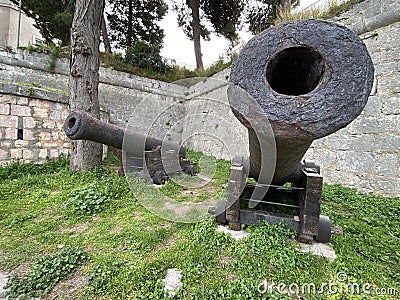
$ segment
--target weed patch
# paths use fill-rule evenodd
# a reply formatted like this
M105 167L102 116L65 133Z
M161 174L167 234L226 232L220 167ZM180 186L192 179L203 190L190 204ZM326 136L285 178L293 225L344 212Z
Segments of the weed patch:
M82 213L84 214L93 215L100 212L104 207L107 203L109 199L104 191L102 191L100 187L96 184L92 184L82 189L78 190L74 190L71 194L69 201L73 208L74 212L78 213L78 214Z
M112 286L114 280L122 270L123 261L111 261L113 262L108 262L101 265L96 265L93 269L89 276L88 283L87 293L100 296L106 293L108 289Z
M71 274L86 261L89 257L80 247L68 246L56 254L46 254L33 263L29 272L26 277L13 277L8 284L7 288L9 289L8 294L10 300L17 299L28 299L32 297L40 297L46 294L62 280L67 278Z
M298 12L292 13L291 9L283 9L275 22L275 25L285 22L290 21L309 19L313 18L318 19L322 19L327 20L338 16L347 11L351 10L355 5L366 0L349 0L343 1L339 3L335 0L329 0L327 9L323 9L316 7L312 7L312 5L304 10Z

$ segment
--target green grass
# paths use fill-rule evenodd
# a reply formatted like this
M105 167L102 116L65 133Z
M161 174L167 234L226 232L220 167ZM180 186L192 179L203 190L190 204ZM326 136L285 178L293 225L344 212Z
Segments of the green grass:
M187 154L191 161L196 164L198 171L198 176L192 176L184 174L180 176L168 181L166 185L162 186L160 190L165 195L173 198L177 201L201 202L207 200L217 197L222 193L222 188L225 187L227 178L229 174L230 162L220 159L217 160L213 157L204 155L201 153L188 150Z
M325 19L329 19L340 15L345 12L351 10L356 4L366 1L364 0L348 0L340 4L334 1L333 1L327 10L321 13L320 18Z
M399 224L400 200L358 193L354 190L334 185L325 185L323 193L323 213L329 216L334 224L344 227L344 236L334 236L331 243L338 257L332 265L325 259L297 251L295 243L291 241L295 234L282 226L271 226L266 224L246 228L252 233L246 238L238 241L215 231L217 224L212 220L194 224L175 223L161 219L144 208L135 195L140 189L131 191L125 178L117 175L115 170L104 167L92 169L84 173L68 172L68 160L62 159L41 165L15 163L9 166L0 168L0 270L7 271L28 269L18 274L31 291L36 284L59 282L51 276L40 281L36 275L49 269L68 278L73 285L83 282L78 291L62 290L62 280L51 293L61 299L164 299L162 280L168 268L180 268L183 272L183 286L174 299L291 299L285 294L260 294L258 290L263 279L270 283L299 284L313 283L318 287L325 283L344 284L339 282L336 276L338 272L345 272L348 283L370 284L375 288L394 288L400 293L400 229ZM170 183L161 189L165 194L184 201L202 201L201 197L215 197L225 183L229 166L226 161L216 161L216 172L208 187L193 190L197 200L183 198L189 189ZM330 296L326 289L324 294L304 293L304 299L398 299L398 296L356 295L337 292ZM80 249L89 257L79 269L74 262L71 275L56 263L64 256L67 265L75 252L65 255L61 249ZM80 209L77 203L94 204L96 209ZM188 152L193 161L201 161L201 154ZM46 262L43 267L38 266L38 262ZM118 162L113 157L112 163Z
M335 17L339 16L345 12L351 10L356 4L366 1L364 0L349 0L339 3L335 0L328 0L328 7L324 10L319 9L321 8L315 7L311 7L305 10L302 10L296 13L292 13L291 9L287 10L281 10L280 14L275 22L275 25L285 22L290 21L301 20L314 18L315 19L321 19L328 20Z

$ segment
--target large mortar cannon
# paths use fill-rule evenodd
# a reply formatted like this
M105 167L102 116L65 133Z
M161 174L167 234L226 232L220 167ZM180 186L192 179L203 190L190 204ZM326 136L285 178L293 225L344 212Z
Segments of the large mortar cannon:
M239 229L241 224L254 224L258 220L267 220L271 223L276 223L282 220L299 233L299 239L305 242L311 242L314 236L321 241L329 241L332 229L328 218L320 215L322 180L319 167L312 162L301 161L313 140L326 136L346 126L360 114L366 103L372 87L374 70L371 59L364 44L355 33L345 27L329 22L313 20L291 22L271 28L250 40L232 65L230 80L233 85L228 91L228 98L234 114L248 130L250 159L248 165L245 158L237 158L233 160L228 187L228 204L220 203L210 211L218 214L217 219L222 222L229 222L231 229ZM271 160L272 153L263 148L265 134L256 130L252 124L257 124L263 118L270 123L276 148L276 165L268 183L262 175L262 161ZM244 209L243 202L256 199L258 204L266 206L266 210ZM274 213L270 208L275 206L298 210L295 214L285 215ZM243 91L254 101L243 106ZM258 182L252 185L246 184L247 173Z
M122 128L112 124L106 123L91 116L87 113L82 111L73 111L66 119L64 123L64 130L67 136L73 140L89 140L111 146L118 149L124 149L126 152L126 167L128 172L140 172L144 170L152 179L155 184L163 184L168 179L168 175L165 169L164 163L170 164L167 168L170 175L172 170L175 172L184 172L192 175L196 172L196 168L189 160L185 158L185 149L180 145L161 140L153 137L149 137L129 130L125 130ZM175 157L178 156L178 165L174 167Z

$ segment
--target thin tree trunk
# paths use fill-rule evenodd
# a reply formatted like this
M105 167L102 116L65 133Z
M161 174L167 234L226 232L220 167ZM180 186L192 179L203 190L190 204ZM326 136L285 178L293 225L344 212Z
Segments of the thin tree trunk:
M282 15L288 13L289 15L292 7L291 2L291 0L281 0L280 5L278 11L278 16L276 17L281 17Z
M201 46L201 29L200 25L199 6L199 0L190 0L189 3L190 7L192 11L192 23L193 35L194 47L196 62L197 69L199 69L203 70L204 68L202 59Z
M99 54L100 34L101 18L103 14L104 5L104 1L92 0L77 0L71 32L71 49L70 72L70 108L72 111L77 109L85 111L98 119L100 116L100 109L98 97L99 67ZM74 171L82 171L87 169L92 166L100 165L102 160L102 145L91 141L74 141L72 144L70 164L70 169Z
M101 31L104 45L106 53L112 53L112 51L110 41L108 35L107 28L105 20L104 14L103 14L101 22Z
M133 8L132 1L128 0L128 20L127 37L127 47L132 47L132 38L133 34L132 32L133 14Z

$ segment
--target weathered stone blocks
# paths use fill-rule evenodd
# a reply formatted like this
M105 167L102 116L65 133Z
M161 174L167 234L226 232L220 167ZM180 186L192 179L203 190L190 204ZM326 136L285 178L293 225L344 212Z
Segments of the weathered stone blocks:
M14 116L31 116L31 107L24 105L11 105L11 114Z
M62 132L62 126L65 117L68 113L68 103L56 102L50 100L36 99L29 96L18 96L2 95L0 106L0 131L2 152L0 156L0 161L8 161L18 159L25 161L43 161L48 158L54 158L58 157L60 153L67 153L70 147L70 143ZM15 90L21 91L21 89L9 87L5 90ZM4 92L5 84L2 84Z
M23 158L22 149L10 149L10 158L13 159L21 159Z
M18 119L16 116L6 115L0 115L0 125L1 127L10 128L17 128L17 123Z
M5 128L4 132L5 134L4 133L4 138L9 140L13 140L17 139L17 129L15 128Z
M2 104L4 103L0 103L0 115L9 115L10 113L10 104L6 103Z
M24 117L23 120L23 128L28 128L30 129L35 128L36 124L35 125L35 121L33 117Z
M2 149L0 149L0 161L3 160L7 160L8 158L8 152Z
M382 113L386 115L400 115L400 94L399 96L391 97L385 97L383 101L382 108Z

